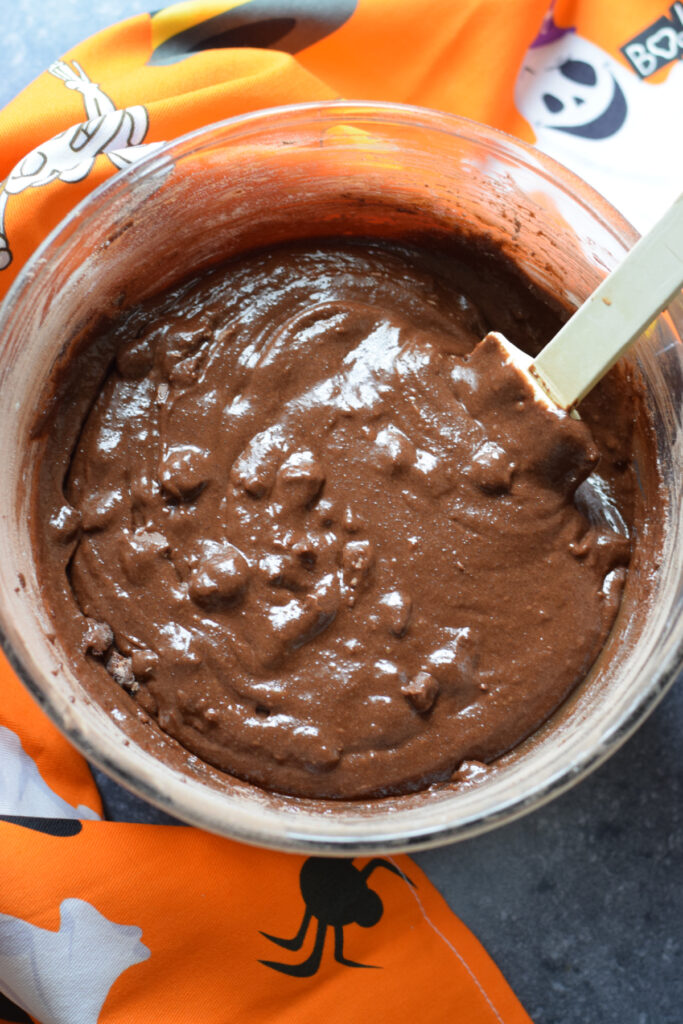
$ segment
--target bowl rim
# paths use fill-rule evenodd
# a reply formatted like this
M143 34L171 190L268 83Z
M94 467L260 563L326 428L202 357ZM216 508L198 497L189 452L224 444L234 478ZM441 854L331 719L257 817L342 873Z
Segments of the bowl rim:
M63 714L24 665L7 634L3 610L0 614L0 642L13 669L41 708L83 756L127 788L159 808L194 825L249 844L292 852L355 856L379 852L422 849L469 838L516 819L551 801L599 766L628 739L664 696L675 680L683 660L683 620L678 620L675 640L667 645L666 655L647 684L621 716L590 749L579 752L572 764L545 777L541 785L503 801L484 816L470 815L449 823L395 833L389 827L373 831L368 818L368 838L331 832L323 836L295 826L291 814L284 831L276 835L272 829L260 832L239 823L228 827L193 809L180 784L170 793L162 785L156 789L132 771L126 747L121 744L110 757L96 748L75 717ZM269 107L219 120L167 141L131 165L115 172L80 200L50 232L19 271L0 306L0 338L6 332L13 311L51 253L69 244L73 229L83 230L89 219L120 190L151 173L173 165L173 159L193 145L243 128L247 132L274 121L282 126L302 118L376 120L438 130L494 148L512 147L534 171L571 195L624 247L632 246L639 234L605 198L577 175L529 143L503 131L457 115L413 105L381 101L329 100Z

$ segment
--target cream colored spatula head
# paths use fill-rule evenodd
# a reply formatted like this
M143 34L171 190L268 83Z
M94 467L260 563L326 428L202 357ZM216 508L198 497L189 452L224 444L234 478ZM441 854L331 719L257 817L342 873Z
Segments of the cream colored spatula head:
M487 337L500 345L507 359L529 378L539 399L565 410L572 410L666 306L683 286L683 193L648 233L640 239L622 262L571 317L554 338L533 360L496 331Z

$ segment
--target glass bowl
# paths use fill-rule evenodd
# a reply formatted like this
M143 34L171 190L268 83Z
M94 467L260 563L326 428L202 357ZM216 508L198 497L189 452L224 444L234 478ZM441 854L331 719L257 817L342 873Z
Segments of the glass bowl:
M317 801L273 795L216 771L185 752L175 741L141 722L132 701L122 692L106 710L88 691L52 632L37 577L30 532L30 481L41 444L30 437L52 373L96 321L167 286L198 269L260 244L299 237L356 235L407 238L426 232L473 232L491 237L539 284L573 307L583 301L636 240L636 233L604 199L567 170L525 144L485 126L437 112L393 104L332 102L270 109L212 125L170 143L100 186L61 223L23 269L0 310L0 476L5 481L0 496L0 626L7 655L32 694L51 718L85 756L138 795L191 824L241 841L292 851L352 855L414 849L465 838L515 818L561 793L612 753L653 708L677 674L683 656L681 515L683 362L679 334L683 321L680 297L639 342L629 358L642 381L657 440L657 460L667 502L661 543L648 564L638 561L629 576L617 622L591 674L554 717L478 782L376 801ZM658 501L652 468L639 460L644 504ZM652 581L645 601L636 584L640 575Z

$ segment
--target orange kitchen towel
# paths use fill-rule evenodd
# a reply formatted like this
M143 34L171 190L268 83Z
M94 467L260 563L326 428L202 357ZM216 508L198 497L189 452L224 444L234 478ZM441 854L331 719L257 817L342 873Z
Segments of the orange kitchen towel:
M3 874L0 920L0 975L6 996L43 1024L138 1024L219 1024L264 1021L274 1024L349 1024L362 1021L485 1024L529 1024L529 1019L482 946L454 915L415 863L406 857L350 859L303 858L247 848L192 828L115 823L25 819L29 826L0 822Z
M150 1024L156 1021L225 1024L232 1021L309 1022L401 1021L518 1024L529 1019L493 962L408 857L324 860L252 850L190 828L130 825L102 820L102 805L88 767L32 702L3 658L0 662L0 999L0 1020L64 1024ZM118 24L81 44L52 66L0 113L0 298L43 238L97 184L177 135L217 120L267 106L340 97L410 102L465 115L517 134L568 165L605 193L638 227L646 227L679 190L678 123L683 95L683 3L625 0L616 7L604 0L401 0L187 0Z
M260 1020L275 1024L346 1024L371 1017L382 1022L417 1020L430 1024L450 1020L464 1024L530 1024L529 1018L491 959L410 858L306 858L251 849L193 828L129 824L99 820L102 807L89 769L23 690L4 656L0 658L0 1022L36 1021L42 1024L222 1024Z
M624 0L617 9L605 0L478 0L342 0L246 0L189 0L128 20L85 41L42 74L0 114L0 298L40 241L79 200L109 175L137 159L157 144L208 123L262 107L338 97L388 100L426 105L467 116L524 137L586 178L642 229L651 223L680 190L678 121L683 97L683 4L648 0Z

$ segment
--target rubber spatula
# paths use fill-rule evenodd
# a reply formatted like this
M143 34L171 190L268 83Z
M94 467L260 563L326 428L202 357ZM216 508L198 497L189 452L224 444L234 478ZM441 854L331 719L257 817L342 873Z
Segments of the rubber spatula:
M505 360L512 363L530 380L538 400L570 412L668 304L683 285L683 193L655 225L636 244L621 263L574 314L534 360L496 331L486 336L501 347Z

